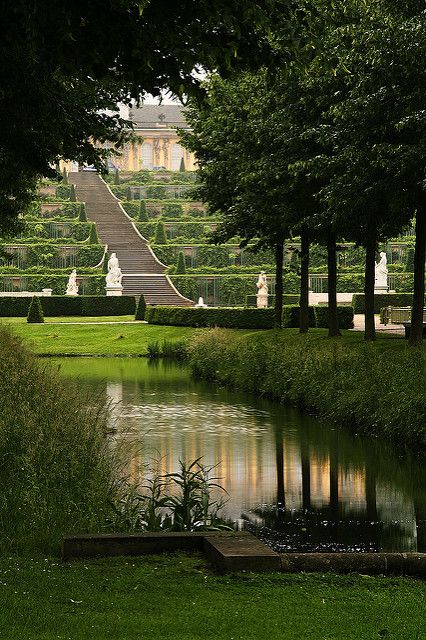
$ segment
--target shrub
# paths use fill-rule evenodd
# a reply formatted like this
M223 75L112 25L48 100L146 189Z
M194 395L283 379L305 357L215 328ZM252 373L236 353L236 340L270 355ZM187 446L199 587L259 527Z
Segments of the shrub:
M80 203L79 206L79 221L82 222L87 222L87 217L86 213L85 204L84 203Z
M40 302L39 296L34 296L30 304L28 312L27 321L29 323L44 323L44 318L42 308Z
M146 204L145 200L141 199L139 205L138 220L141 222L148 222L149 220Z
M146 304L145 299L143 295L140 295L140 296L137 307L135 316L135 320L139 320L140 321L145 320L146 306Z
M186 171L185 166L184 156L183 158L182 156L180 163L179 171L181 172L185 172Z
M200 327L212 327L214 326L232 328L244 328L267 329L272 328L274 323L274 316L273 309L218 308L195 308L163 306L147 306L145 318L150 324L183 326Z
M120 185L120 180L119 171L116 167L114 174L114 184L116 185Z
M154 240L155 244L166 244L167 242L167 238L166 236L164 224L160 221L159 220L156 227L155 236Z
M40 302L42 311L45 317L76 316L134 315L136 307L136 301L134 296L116 296L95 295L73 296L56 295L52 296L41 296L36 298ZM0 297L0 317L25 317L28 313L31 299L28 297Z
M65 167L62 171L62 184L64 185L69 185L68 178L67 172Z
M282 315L282 328L296 328L300 326L300 306L296 305L284 305ZM315 327L315 316L313 307L309 307L309 327Z
M125 191L126 197L127 200L130 201L133 199L132 196L132 191L130 187L127 187Z
M70 198L71 190L71 186L69 185L65 185L61 184L56 187L56 197L67 200L71 199Z
M380 313L381 308L388 306L403 307L412 306L413 293L397 293L395 294L376 294L374 297L374 313ZM352 300L352 304L355 314L361 314L365 313L365 298L364 294L354 294Z
M70 194L69 198L71 202L76 202L77 200L75 188L75 186L76 185L72 184L70 186Z
M185 258L184 254L181 250L178 255L178 257L175 274L185 274L186 272Z
M82 316L82 296L46 296L41 299L42 308L45 316L49 317L72 316Z
M25 297L0 297L0 317L26 317L28 313L30 303L29 298Z
M99 244L99 238L97 232L96 224L94 223L93 222L90 229L89 240L89 244L95 244L95 245Z
M339 329L352 329L354 326L353 320L354 318L354 312L353 307L345 306L338 306L337 310L338 314ZM318 328L328 328L328 306L314 306L315 326Z

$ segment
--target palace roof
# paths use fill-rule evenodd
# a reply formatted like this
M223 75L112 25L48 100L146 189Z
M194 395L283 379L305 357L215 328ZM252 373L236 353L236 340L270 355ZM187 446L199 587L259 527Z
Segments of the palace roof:
M180 105L144 105L140 108L132 107L129 111L129 119L134 122L135 128L140 129L165 128L179 127L180 128L190 128L185 119L185 108Z

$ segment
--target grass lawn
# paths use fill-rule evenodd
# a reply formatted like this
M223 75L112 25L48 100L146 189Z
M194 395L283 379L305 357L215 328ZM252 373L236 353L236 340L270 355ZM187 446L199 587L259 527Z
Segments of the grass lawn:
M422 640L426 637L424 627L426 585L413 579L311 574L241 574L221 577L210 572L201 558L181 555L102 560L64 565L51 559L29 560L14 558L0 560L0 638L11 640L105 640L110 637L119 640L365 640Z
M65 354L110 355L115 354L120 355L147 354L147 344L158 341L181 341L193 335L196 329L184 327L162 327L140 323L133 323L117 325L104 323L98 324L50 324L56 319L52 318L43 324L28 324L25 319L10 318L4 318L2 323L11 325L14 331L26 340L30 348L37 354ZM61 318L62 321L76 321L72 318Z
M134 322L134 315L127 315L125 316L99 316L94 317L84 316L75 316L68 317L64 316L56 317L45 317L45 324L70 323L90 323L97 322L95 323L122 322ZM17 324L28 325L27 321L25 317L16 317L12 318L2 318L1 321L7 324Z

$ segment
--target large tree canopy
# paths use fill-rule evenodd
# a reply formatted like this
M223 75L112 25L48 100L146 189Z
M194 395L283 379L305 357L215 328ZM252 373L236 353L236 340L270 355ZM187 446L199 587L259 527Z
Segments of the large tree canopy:
M165 88L177 95L194 94L199 88L199 81L192 75L195 66L226 72L239 65L258 65L267 53L267 34L270 17L279 4L276 0L188 0L94 0L90 2L60 0L52 4L46 0L18 0L2 4L0 15L3 26L0 48L1 65L0 72L0 229L11 225L20 211L30 199L37 177L49 174L50 167L60 157L101 165L102 153L91 145L93 140L120 145L123 140L124 121L118 115L106 115L102 110L114 108L118 101L137 100L147 92L157 95Z

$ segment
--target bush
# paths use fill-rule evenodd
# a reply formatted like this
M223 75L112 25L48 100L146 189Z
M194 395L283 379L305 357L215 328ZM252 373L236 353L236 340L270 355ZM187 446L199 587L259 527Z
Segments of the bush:
M39 296L34 296L30 304L28 312L27 321L29 323L44 323L44 318L42 308L40 302Z
M185 274L186 272L185 258L184 254L181 250L178 255L178 257L176 269L175 273L178 274Z
M345 306L338 306L337 310L338 314L339 329L352 329L354 326L354 312L353 307ZM318 328L328 328L328 306L314 306L315 326Z
M283 294L283 305L298 305L299 301L299 294ZM256 307L257 303L257 295L246 295L246 306L252 307ZM268 302L269 306L274 307L275 303L275 295L268 295Z
M138 219L141 222L148 222L149 220L145 200L141 199L139 204Z
M120 185L120 180L119 171L116 167L114 174L114 184L116 185Z
M296 305L284 305L282 315L282 328L298 328L300 325L300 306ZM309 327L315 327L315 322L314 307L309 307Z
M97 232L96 224L92 223L90 230L89 239L89 244L95 245L99 244L99 238Z
M69 185L68 178L67 172L65 167L62 171L62 184L64 185Z
M137 320L141 321L145 320L146 306L146 304L144 296L141 293L137 307L135 316L135 320Z
M397 293L395 294L376 294L374 297L374 313L378 314L382 308L388 306L403 307L412 306L413 293ZM354 294L352 300L352 304L355 314L365 314L365 294Z
M413 273L414 271L414 257L415 251L414 246L410 245L411 246L407 246L406 259L405 268L405 272Z
M167 238L166 236L164 224L160 221L159 220L156 227L155 236L154 240L155 244L166 244L167 242Z
M70 201L72 202L76 202L77 200L75 188L75 186L76 185L72 184L70 186Z
M83 203L79 203L79 221L82 222L87 222L87 217L86 213L85 204Z
M232 328L244 328L269 329L273 327L274 323L274 314L273 309L218 308L198 308L159 306L147 306L145 318L150 324L181 326L202 327L212 327L214 326Z
M30 300L28 297L14 297L8 296L6 297L0 296L0 317L25 317L28 315Z

